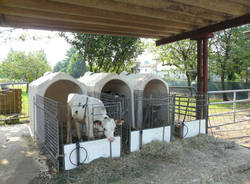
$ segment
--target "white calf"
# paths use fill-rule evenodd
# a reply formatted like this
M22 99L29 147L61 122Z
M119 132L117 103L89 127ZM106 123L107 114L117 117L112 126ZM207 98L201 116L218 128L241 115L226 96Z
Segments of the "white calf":
M85 123L86 127L86 136L90 139L94 139L94 127L99 132L103 132L106 137L107 137L110 142L114 141L114 133L116 125L114 119L110 118L107 114L106 110L102 101L96 98L85 95L75 94L72 93L68 95L68 99L67 101L69 106L71 110L72 119L76 122L75 123L77 134L79 141L81 138L81 129L82 123ZM69 143L70 123L68 120L67 125L67 143ZM122 121L120 120L116 122L122 123Z

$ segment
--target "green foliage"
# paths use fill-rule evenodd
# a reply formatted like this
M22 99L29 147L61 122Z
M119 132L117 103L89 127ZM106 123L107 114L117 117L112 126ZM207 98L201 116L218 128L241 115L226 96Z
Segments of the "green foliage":
M245 31L250 29L250 25L233 28L218 32L216 32L214 37L211 42L212 46L212 53L210 59L210 70L221 77L221 82L222 90L225 90L225 85L224 83L226 79L232 81L241 78L247 77L246 72L247 74L247 67L250 66L250 59L249 55L250 51L249 42L245 37L244 32ZM224 101L228 100L226 94L223 94L223 99Z
M165 65L171 66L175 66L177 70L185 73L188 81L188 86L190 86L192 80L195 80L197 74L196 69L197 71L196 52L196 43L195 41L187 40L184 40L180 41L169 44L164 45L159 47L154 50L153 51L158 55L158 59Z
M50 66L47 63L47 61L46 56L43 50L42 50L31 52L27 55L24 52L20 51L13 51L11 50L8 54L7 58L0 64L0 77L5 78L16 80L24 80L28 82L30 82L40 77L46 72L51 70Z
M75 78L79 78L82 74L82 62L83 58L81 53L77 51L77 49L73 47L72 47L67 51L66 58L62 61L57 63L53 70L55 72L63 72L67 73Z
M89 67L89 71L96 72L112 72L121 73L122 71L126 71L131 72L133 69L133 59L137 57L142 51L140 40L136 38L121 37L101 35L82 34L76 33L70 36L62 32L62 36L71 44L73 45L82 56L82 62L83 74L86 70L86 63Z
M247 67L250 66L250 40L247 40L244 34L244 31L250 30L250 25L243 26L229 29L219 32L216 32L214 37L211 42L212 46L212 54L210 58L210 67L213 72L221 77L221 80L225 80L234 81L238 79L242 79L246 78Z

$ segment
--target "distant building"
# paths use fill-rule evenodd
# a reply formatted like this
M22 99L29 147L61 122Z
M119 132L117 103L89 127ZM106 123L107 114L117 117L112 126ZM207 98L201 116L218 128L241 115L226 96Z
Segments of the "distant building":
M137 70L138 73L151 73L156 75L162 78L171 79L185 80L186 78L185 74L183 72L177 71L175 66L163 66L162 63L158 62L160 61L152 58L152 57L148 57L145 59L146 58L139 59L137 63L139 64L139 66Z

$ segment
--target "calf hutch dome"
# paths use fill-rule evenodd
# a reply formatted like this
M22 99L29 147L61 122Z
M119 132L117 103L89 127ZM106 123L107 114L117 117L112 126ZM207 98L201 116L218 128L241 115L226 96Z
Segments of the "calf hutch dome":
M110 103L119 101L121 104L122 117L125 121L128 125L128 123L134 126L134 115L133 113L134 109L133 98L133 94L131 89L127 82L124 80L118 75L114 73L95 73L87 72L84 76L79 79L80 82L87 86L88 90L88 95L91 96L101 99L104 103Z
M121 75L120 73L121 78L125 80L131 87L133 91L134 97L135 116L136 128L139 129L143 128L143 124L147 116L146 111L146 109L150 107L149 104L155 103L160 104L158 103L164 104L165 102L168 107L167 97L168 99L169 91L168 86L166 82L160 78L155 75L151 74L133 74L127 75L126 73L122 73ZM160 117L164 121L168 119L168 115L167 111L165 112L161 112Z
M34 136L34 132L38 133L40 133L35 131L40 131L43 132L43 130L37 130L38 128L37 127L42 128L40 129L44 128L40 125L40 127L39 127L38 123L37 118L40 118L39 122L42 122L41 117L42 119L46 118L44 114L43 115L39 115L39 117L36 117L35 107L35 99L37 104L38 102L40 97L44 99L50 99L56 102L59 102L62 106L67 105L67 100L68 94L73 93L83 94L87 94L87 90L84 84L81 83L77 80L70 76L65 73L59 72L55 72L57 73L46 73L45 75L29 84L29 109L31 125L31 130ZM67 112L61 112L64 125L65 127L65 123L67 120ZM52 107L45 110L52 111L54 113L58 111L55 107L51 105L51 106ZM39 138L42 143L44 140L44 135L39 135ZM44 101L42 105L45 108L44 105L49 106L50 102L46 102ZM62 108L63 111L67 111L67 108Z

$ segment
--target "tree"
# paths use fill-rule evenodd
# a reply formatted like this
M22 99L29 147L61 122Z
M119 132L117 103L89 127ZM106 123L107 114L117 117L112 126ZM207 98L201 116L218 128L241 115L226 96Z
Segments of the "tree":
M181 41L180 41L169 44L164 45L154 49L155 54L158 60L164 64L165 65L171 66L175 66L178 71L184 72L187 78L188 87L189 86L191 86L191 81L195 79L197 74L197 70L196 41L187 40L183 40Z
M216 32L214 37L211 41L212 45L212 54L210 58L215 74L219 75L221 79L222 90L225 90L225 80L231 80L229 81L235 80L240 77L241 79L243 75L246 75L247 66L249 66L250 61L249 54L250 52L249 41L245 38L244 31L245 30L249 29L249 25L225 30L224 31ZM228 100L226 94L223 94L223 101Z
M53 71L56 72L63 72L67 73L75 78L79 78L82 74L82 62L83 58L81 54L75 47L71 47L67 52L66 57L63 61L57 63L54 68Z
M43 50L42 50L31 52L27 55L23 52L19 51L15 51L11 50L8 54L7 58L0 64L0 77L4 77L9 79L18 80L23 80L29 82L30 82L40 77L46 72L51 70L50 66L47 63L46 55L45 54Z
M64 33L60 34L82 54L82 74L86 73L86 65L88 64L90 71L95 72L112 72L121 73L122 71L126 71L131 72L133 69L133 59L137 57L142 51L140 40L137 38L120 37L114 36L99 35L85 34L75 33L70 36Z

